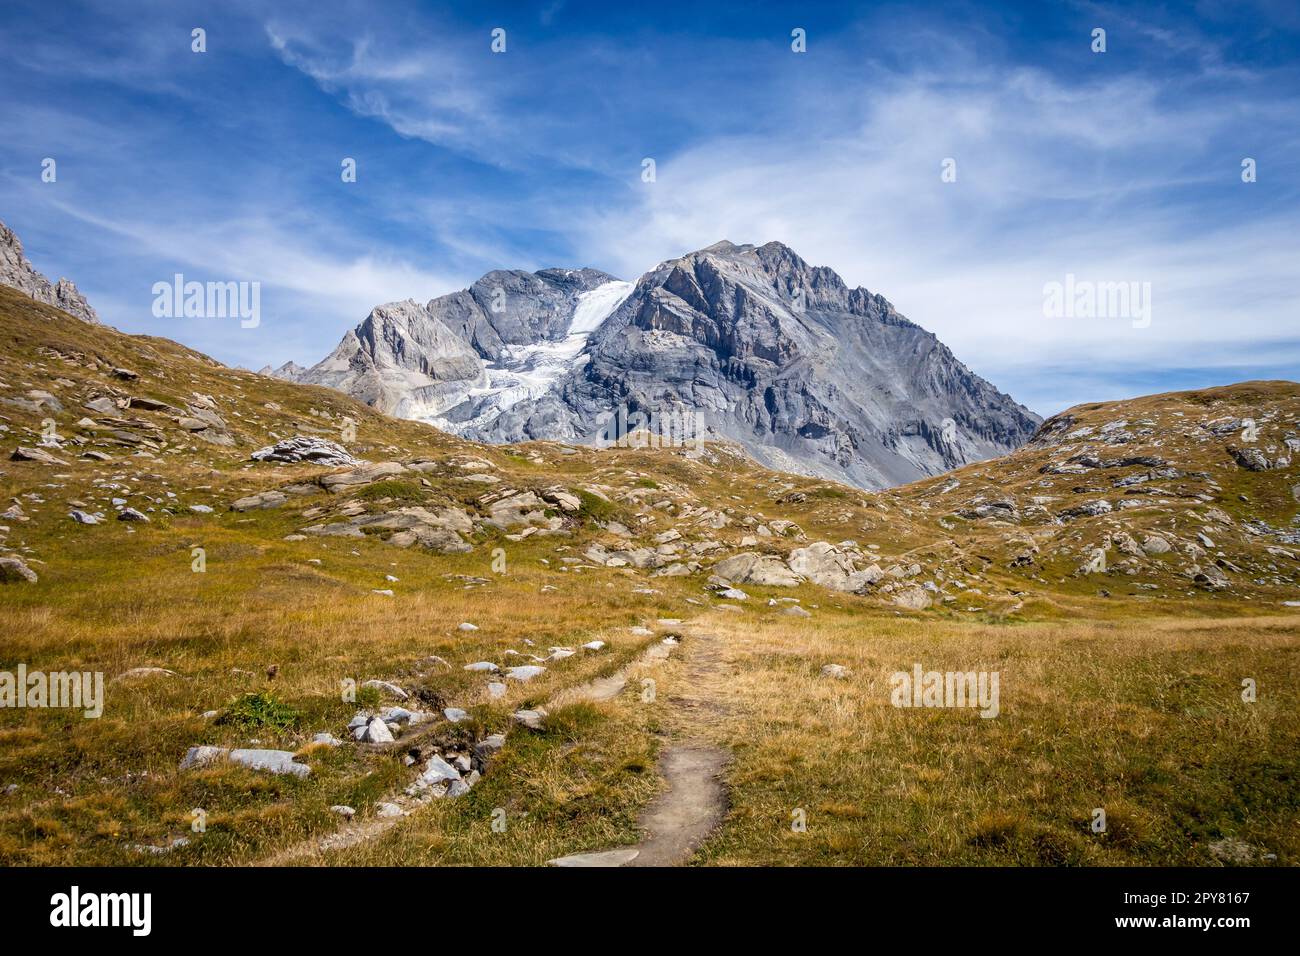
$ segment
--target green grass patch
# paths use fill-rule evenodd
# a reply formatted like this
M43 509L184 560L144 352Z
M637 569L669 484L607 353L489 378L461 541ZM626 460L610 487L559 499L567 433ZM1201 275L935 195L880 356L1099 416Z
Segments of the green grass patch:
M216 719L218 724L234 726L246 730L266 728L284 732L291 730L299 723L300 715L297 710L277 698L269 690L237 696Z

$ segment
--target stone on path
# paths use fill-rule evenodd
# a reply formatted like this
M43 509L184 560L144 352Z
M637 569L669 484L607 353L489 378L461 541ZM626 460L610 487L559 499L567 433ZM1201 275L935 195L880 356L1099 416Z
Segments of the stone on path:
M623 866L635 859L639 854L639 850L635 848L621 848L610 850L575 854L546 861L549 866L572 868L607 867L618 867Z

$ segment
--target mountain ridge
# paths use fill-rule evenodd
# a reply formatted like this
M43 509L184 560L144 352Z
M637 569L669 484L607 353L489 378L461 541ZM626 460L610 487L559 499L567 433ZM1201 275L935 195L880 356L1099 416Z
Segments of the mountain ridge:
M38 272L26 256L19 236L0 220L0 283L23 292L36 301L50 305L84 321L95 323L100 321L96 312L72 281L62 277L55 283L51 283L42 273Z
M538 348L566 338L580 297L619 281L597 270L495 271L465 290L432 301L382 305L349 333L331 355L295 379L340 388L382 410L435 423L467 438L498 443L537 439L597 442L607 422L621 413L696 415L706 438L734 439L761 462L786 470L846 480L864 488L883 488L1007 452L1028 438L1041 419L964 366L935 336L900 314L883 296L849 286L829 267L809 265L787 246L775 241L758 246L723 241L664 262L640 277L587 334L567 366L552 360L543 375L528 376ZM555 293L556 277L583 276L579 295ZM375 336L374 325L396 311L391 335Z

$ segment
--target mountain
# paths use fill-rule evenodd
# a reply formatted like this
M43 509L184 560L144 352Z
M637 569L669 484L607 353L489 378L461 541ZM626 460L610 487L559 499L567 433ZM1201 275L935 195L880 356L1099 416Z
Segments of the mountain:
M296 381L307 369L290 360L277 368L268 365L259 370L258 374L289 381Z
M98 315L72 282L65 278L52 285L44 275L37 272L25 255L18 236L0 221L0 284L17 289L35 300L55 307L75 317L88 322L99 322Z
M585 343L584 327L597 325L610 288L623 285L599 270L547 270L538 272L492 271L464 290L421 304L409 300L376 307L325 360L295 377L297 381L337 388L390 415L434 422L455 433L522 398L543 392Z
M731 439L768 467L841 480L866 488L886 488L1008 452L1027 440L1041 420L966 368L936 337L898 314L888 301L861 288L851 289L829 268L810 266L783 244L738 245L725 241L660 265L632 285L594 270L490 273L467 290L421 305L411 302L382 306L347 336L331 356L297 379L338 388L386 412L425 420L468 438L492 442L544 439L590 444L605 441L620 420L676 422L676 438Z

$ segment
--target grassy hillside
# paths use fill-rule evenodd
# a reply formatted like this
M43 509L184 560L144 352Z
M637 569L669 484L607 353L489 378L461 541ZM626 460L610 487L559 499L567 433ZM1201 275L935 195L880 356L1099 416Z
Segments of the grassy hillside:
M371 838L306 858L323 863L541 863L552 856L636 842L638 813L663 786L655 759L673 740L706 739L731 753L727 821L694 858L697 863L1206 863L1240 854L1252 863L1296 863L1298 708L1297 476L1287 440L1299 436L1300 385L1273 381L1070 409L1016 455L880 494L764 470L727 446L693 459L678 449L574 449L554 443L485 447L376 413L341 394L230 369L171 342L92 327L0 287L0 434L7 454L32 448L54 460L5 460L0 468L0 557L18 557L39 579L0 582L0 670L103 671L108 685L102 718L56 709L0 710L0 863L172 865L303 861L293 852L345 827L332 805L353 806L361 825L412 782L406 756L466 753L491 733L509 732L503 749L468 795L421 804ZM999 670L1002 714L891 707L888 675L916 664L943 670ZM880 571L858 594L806 581L790 586L716 577L716 563L742 553L784 561L815 542L829 542L848 567ZM298 434L331 439L362 460L402 465L370 482L361 470L251 461L252 451ZM193 745L289 749L311 776L279 776L229 763L179 770ZM355 712L399 703L435 716L391 745L354 743L346 729ZM544 657L545 672L492 698L488 675L463 669L467 663L527 664ZM607 701L549 705L576 685L627 669L627 687ZM668 634L681 638L672 658L652 669L638 657ZM409 699L362 686L356 701L342 700L341 681L399 684ZM511 714L542 705L550 711L540 732L518 727ZM1107 832L1088 829L1094 808L1107 807ZM232 503L275 490L264 508ZM190 830L193 809L205 810L206 833ZM1256 681L1258 700L1241 700L1242 679ZM322 731L343 739L342 747L310 743ZM460 723L439 716L448 705L469 713ZM821 674L833 662L850 670L842 680ZM127 507L149 520L118 520Z

